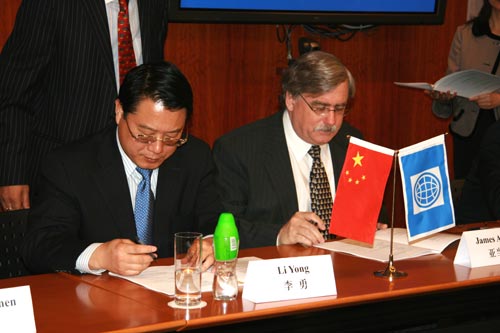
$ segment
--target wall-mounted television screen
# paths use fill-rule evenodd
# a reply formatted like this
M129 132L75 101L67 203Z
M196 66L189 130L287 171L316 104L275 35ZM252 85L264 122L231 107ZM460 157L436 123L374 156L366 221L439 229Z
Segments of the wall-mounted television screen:
M369 24L376 25L394 24L398 25L409 24L442 24L444 19L446 0L216 0L169 0L169 16L171 22L214 23L249 23L272 24L338 24L361 25Z

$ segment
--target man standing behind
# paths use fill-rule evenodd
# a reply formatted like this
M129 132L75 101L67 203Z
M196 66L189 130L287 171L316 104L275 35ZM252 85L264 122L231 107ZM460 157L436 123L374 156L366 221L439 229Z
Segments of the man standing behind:
M281 244L299 243L309 245L320 243L329 238L328 229L335 189L344 161L348 143L347 135L361 137L361 133L342 120L348 111L348 105L355 92L355 82L348 70L335 56L321 51L315 51L301 55L285 72L282 79L283 101L286 110L235 130L219 138L214 145L213 152L218 171L217 182L225 210L233 213L237 220L242 247L254 247ZM315 178L326 173L324 182Z
M164 46L167 30L167 0L128 0L102 0L23 0L18 12L14 28L0 55L0 211L24 209L30 206L30 188L37 173L40 161L48 152L59 146L96 132L113 123L113 111L120 81L119 71L119 45L123 40L123 31L130 31L135 64L164 61Z
M173 234L180 231L197 231L208 234L213 232L221 209L214 182L215 167L208 144L188 134L187 125L192 113L193 99L190 84L178 68L169 63L142 65L131 70L126 76L115 104L115 120L117 125L81 141L55 150L44 161L34 197L22 252L25 263L30 270L37 273L55 271L77 271L85 273L99 273L106 270L125 275L137 274L149 266L156 254L161 257L173 256ZM204 243L205 268L213 262L209 241Z

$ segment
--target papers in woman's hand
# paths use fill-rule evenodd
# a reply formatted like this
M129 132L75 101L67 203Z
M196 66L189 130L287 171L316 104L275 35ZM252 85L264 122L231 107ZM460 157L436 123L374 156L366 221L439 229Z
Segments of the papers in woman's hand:
M406 87L428 90L435 90L441 92L448 92L455 93L459 96L467 98L473 97L481 94L494 92L500 89L500 77L481 71L471 69L452 73L442 78L433 84L422 82L394 82L396 85Z

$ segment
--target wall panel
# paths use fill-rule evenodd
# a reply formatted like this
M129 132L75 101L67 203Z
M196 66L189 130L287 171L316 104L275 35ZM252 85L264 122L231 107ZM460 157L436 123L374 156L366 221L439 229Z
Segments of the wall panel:
M345 42L309 34L299 25L292 29L293 56L297 56L297 42L299 37L308 36L320 42L322 50L335 54L350 68L357 82L357 93L352 113L346 119L364 132L366 140L396 149L418 142L447 131L448 121L438 119L431 114L431 101L419 90L396 87L393 81L435 81L444 74L449 46L457 26L465 21L468 0L449 0L444 24L435 26L380 26L367 31L360 31L350 40ZM195 97L195 106L192 133L212 143L217 137L230 130L257 119L267 116L278 110L278 99L280 92L279 72L287 66L286 46L278 40L276 25L210 24L176 24L170 24L166 48L166 59L176 63L185 73L193 86ZM20 0L0 0L0 47L4 44L11 30ZM398 184L396 195L396 225L402 225L403 213L401 192ZM385 195L390 209L392 200L392 180ZM452 154L451 138L447 138L450 162Z

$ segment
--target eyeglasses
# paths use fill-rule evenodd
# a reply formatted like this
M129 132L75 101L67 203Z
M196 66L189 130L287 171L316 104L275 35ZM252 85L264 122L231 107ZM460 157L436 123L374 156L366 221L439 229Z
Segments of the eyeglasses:
M162 138L157 138L156 136L140 134L136 135L133 134L129 127L127 119L123 117L129 132L132 137L133 138L137 141L143 144L151 144L158 141L162 141L164 145L171 146L175 146L179 147L185 144L188 140L188 132L186 128L185 130L185 136L182 138L178 138L178 139L167 136L166 136Z
M344 116L349 112L349 107L348 103L342 104L337 104L333 106L331 106L327 104L318 103L316 102L313 107L299 92L299 95L308 107L315 113L320 116L325 116L328 112L332 112L332 111L336 114Z

